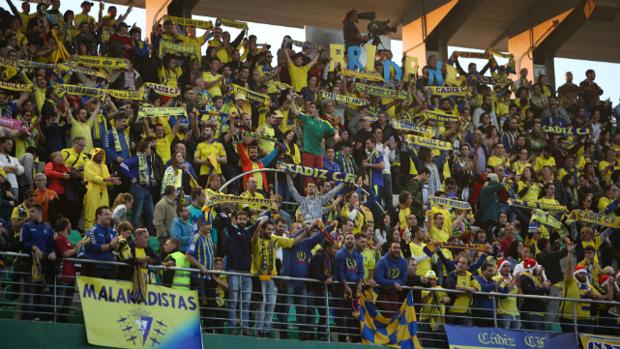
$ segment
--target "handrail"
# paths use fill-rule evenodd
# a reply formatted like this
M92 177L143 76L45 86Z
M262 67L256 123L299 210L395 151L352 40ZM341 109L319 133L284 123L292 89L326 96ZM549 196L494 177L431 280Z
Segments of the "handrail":
M510 297L526 299L551 300L556 300L574 302L612 305L616 306L620 306L620 302L608 301L603 300L585 299L569 298L550 296L515 294L507 294L495 292L480 292L470 293L463 291L443 288L439 289L435 288L428 288L417 286L400 286L404 289L420 291L438 291L456 294L468 294L482 296L489 296L502 298L506 298ZM113 261L102 261L89 259L69 258L65 258L62 260L77 263L88 263L121 266L132 266L126 262ZM281 275L275 275L271 278L278 280L291 281L298 281L318 283L324 283L318 279L305 278L300 278ZM159 265L149 265L148 269L171 270L202 273L199 269L193 268L169 267ZM215 270L208 270L207 274L216 274L236 276L256 277L258 276L247 273ZM0 255L14 256L19 257L30 257L30 255L24 253L6 252L0 252ZM334 285L340 283L339 281L334 281Z

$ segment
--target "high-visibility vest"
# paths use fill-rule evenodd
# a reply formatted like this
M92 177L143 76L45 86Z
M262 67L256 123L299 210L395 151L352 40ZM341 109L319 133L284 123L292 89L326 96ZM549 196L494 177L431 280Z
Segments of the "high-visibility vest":
M172 286L175 289L190 290L190 272L187 271L175 270ZM170 255L175 261L175 266L181 268L191 268L191 266L185 255L181 251L176 251Z

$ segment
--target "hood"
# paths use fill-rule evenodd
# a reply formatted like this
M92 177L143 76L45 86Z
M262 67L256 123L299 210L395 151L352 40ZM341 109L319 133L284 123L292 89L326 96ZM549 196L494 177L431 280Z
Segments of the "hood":
M93 148L90 153L90 159L93 160L96 155L101 152L102 154L103 152L103 159L102 164L104 164L107 162L105 150L101 148Z

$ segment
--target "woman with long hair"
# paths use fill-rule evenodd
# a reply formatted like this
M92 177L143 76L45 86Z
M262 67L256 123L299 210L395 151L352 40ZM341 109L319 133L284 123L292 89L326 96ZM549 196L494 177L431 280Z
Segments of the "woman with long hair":
M289 156L292 159L293 163L298 165L301 164L301 154L297 142L298 142L297 137L295 130L291 129L285 132L283 137L286 150L285 154Z
M116 197L113 203L112 208L112 217L115 225L122 221L132 221L127 217L129 211L133 206L134 200L133 196L129 193L119 193Z

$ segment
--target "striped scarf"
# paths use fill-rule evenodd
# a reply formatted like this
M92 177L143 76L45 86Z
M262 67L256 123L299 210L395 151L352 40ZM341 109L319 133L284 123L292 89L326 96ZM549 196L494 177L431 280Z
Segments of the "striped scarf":
M146 157L141 153L137 153L138 160L138 164L139 184L150 187L154 184L154 178L155 178L152 164L150 164Z

